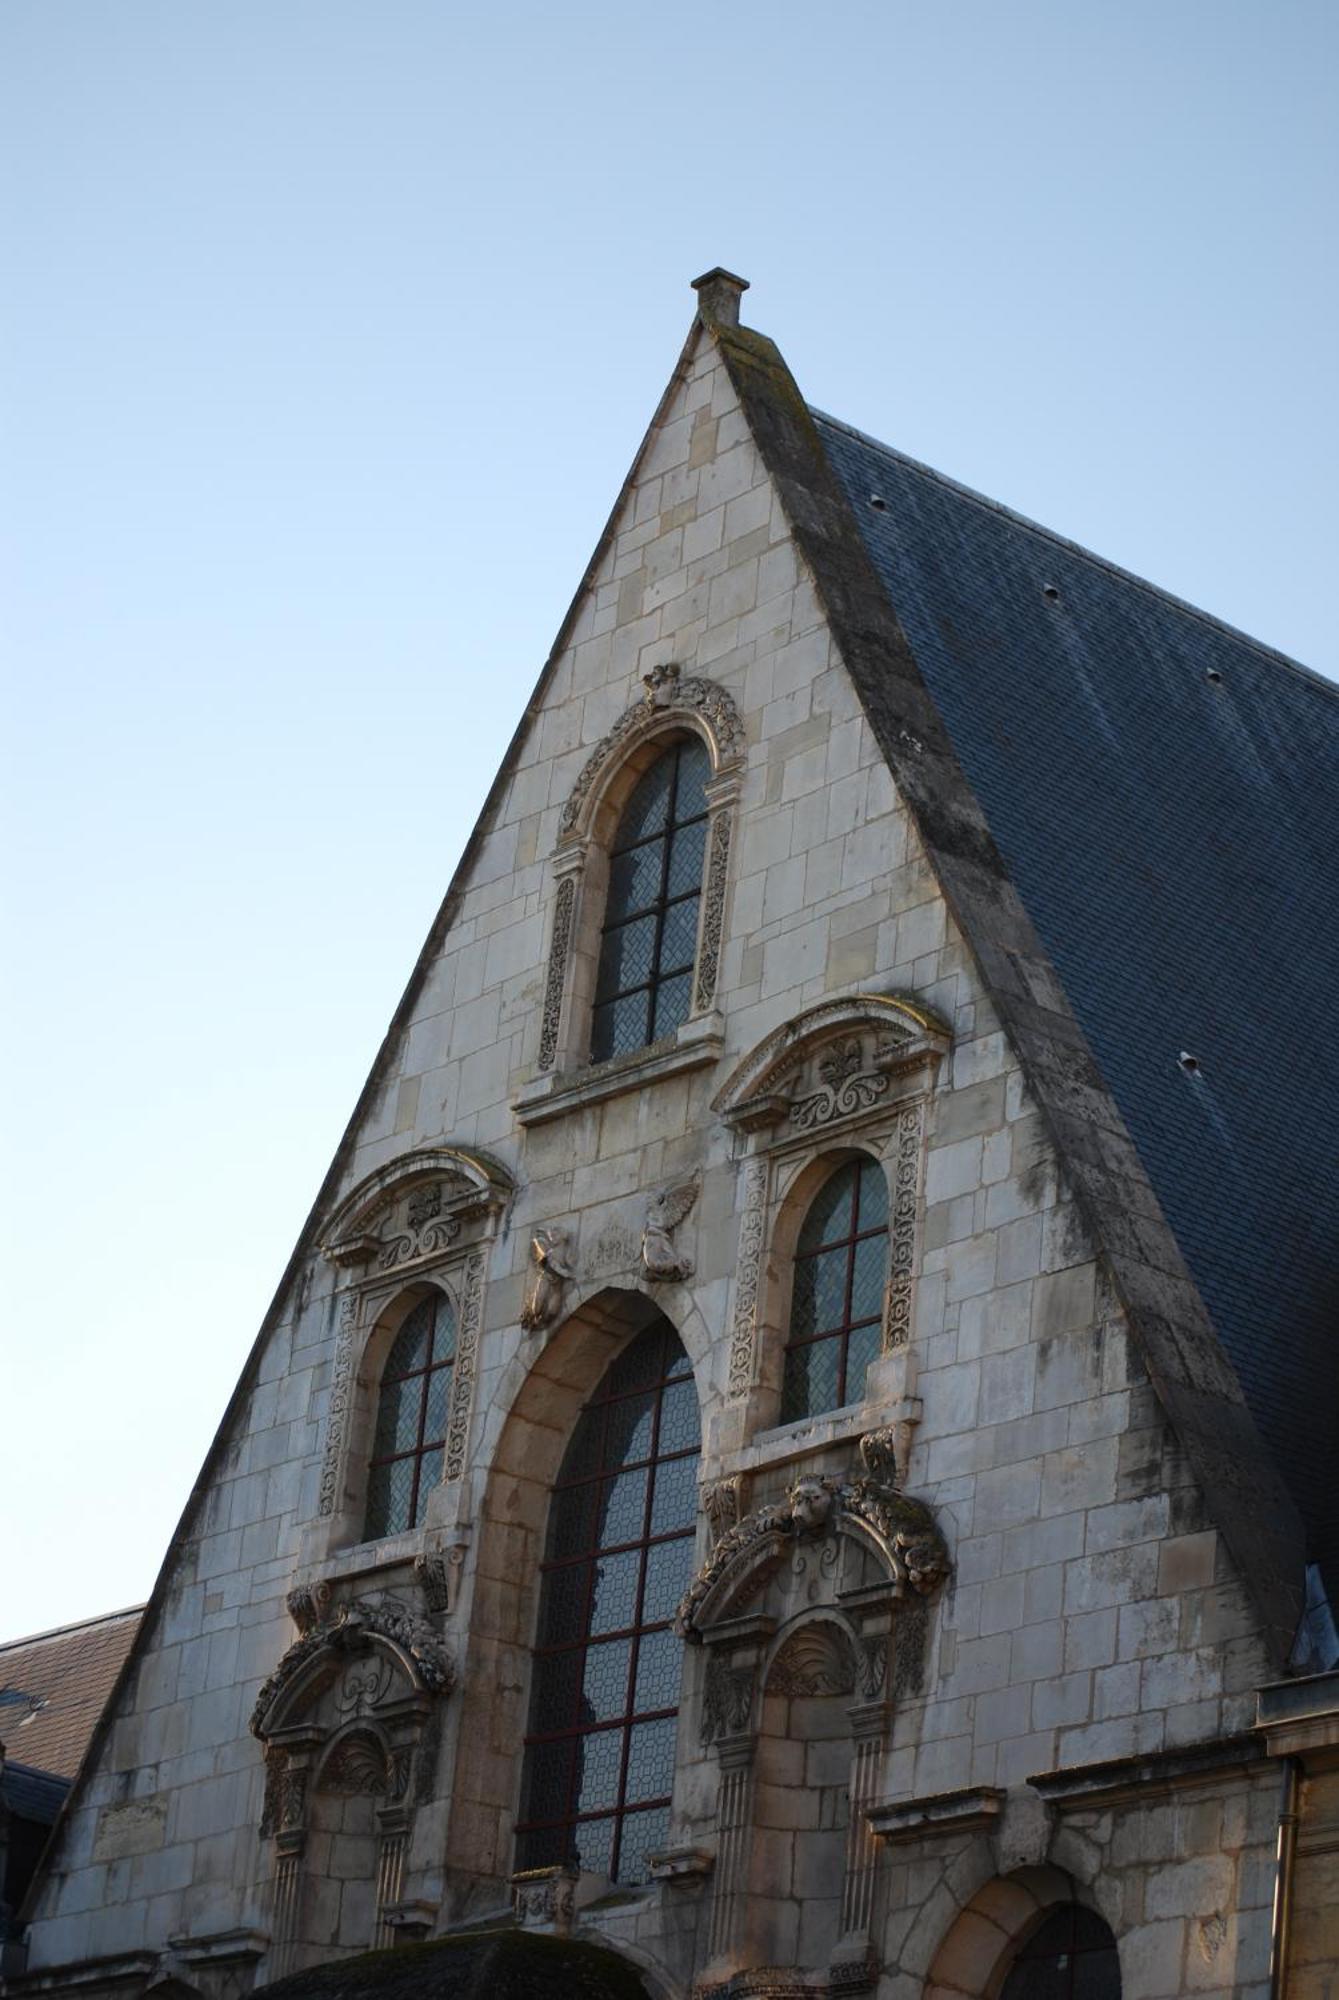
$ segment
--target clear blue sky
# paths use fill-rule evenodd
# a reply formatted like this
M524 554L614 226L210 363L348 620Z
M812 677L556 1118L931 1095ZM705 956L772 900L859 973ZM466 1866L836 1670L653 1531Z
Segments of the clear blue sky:
M1328 0L964 0L580 7L370 0L13 0L0 17L3 579L9 1090L2 1449L6 1634L87 1615L143 1596L487 786L688 327L691 277L720 261L753 279L745 316L780 342L807 397L1335 675L1338 9Z

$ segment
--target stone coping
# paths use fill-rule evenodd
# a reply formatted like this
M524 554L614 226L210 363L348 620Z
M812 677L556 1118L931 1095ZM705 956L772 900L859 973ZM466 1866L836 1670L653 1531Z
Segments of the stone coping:
M908 1842L939 1833L959 1834L994 1828L1002 1812L1007 1793L996 1787L978 1787L875 1805L867 1813L868 1824L876 1838L886 1843Z
M1212 1785L1223 1778L1265 1768L1264 1747L1257 1733L1251 1732L1229 1738L1033 1775L1027 1782L1046 1803L1062 1811L1082 1810L1145 1799L1152 1793L1163 1794L1205 1784Z

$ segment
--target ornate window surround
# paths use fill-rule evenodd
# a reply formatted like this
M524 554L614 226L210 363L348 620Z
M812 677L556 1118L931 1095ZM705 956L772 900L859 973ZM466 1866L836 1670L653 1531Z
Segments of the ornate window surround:
M724 1044L716 1000L734 824L746 746L743 724L732 697L722 685L668 663L645 676L646 695L626 710L589 756L563 808L552 866L556 885L535 1073L514 1100L521 1124L533 1125L658 1079L715 1063ZM589 1038L608 873L608 854L623 808L637 781L676 736L696 733L708 747L712 774L706 786L709 814L691 1012L677 1032L630 1054L596 1064L589 1061Z
M382 1568L413 1558L429 1529L452 1524L468 1454L488 1258L512 1190L512 1180L500 1163L479 1152L441 1146L404 1155L365 1178L335 1209L323 1233L322 1252L342 1276L336 1295L337 1334L322 1451L315 1531L307 1536L303 1567L345 1549L351 1556L338 1569ZM448 1296L456 1316L456 1349L443 1478L431 1497L424 1521L414 1530L373 1542L364 1541L367 1473L383 1366L396 1334L410 1311L433 1288Z
M891 995L861 993L818 1003L763 1039L736 1067L712 1106L739 1138L742 1196L727 1393L738 1413L733 1442L782 1445L779 1457L854 1434L868 1422L868 1404L911 1391L907 1359L918 1253L927 1101L951 1038L935 1013L913 1000ZM778 1428L783 1361L789 1325L795 1247L808 1208L825 1179L844 1161L864 1155L881 1163L889 1185L889 1267L884 1303L881 1359L871 1364L864 1402Z

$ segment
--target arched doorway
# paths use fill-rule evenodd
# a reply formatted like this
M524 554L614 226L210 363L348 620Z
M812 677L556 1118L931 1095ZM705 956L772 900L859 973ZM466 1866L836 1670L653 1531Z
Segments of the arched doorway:
M1113 1933L1099 1914L1077 1900L1072 1881L1057 1868L1024 1868L984 1883L949 1928L935 1954L924 1988L924 2000L1122 2000L1118 1951Z

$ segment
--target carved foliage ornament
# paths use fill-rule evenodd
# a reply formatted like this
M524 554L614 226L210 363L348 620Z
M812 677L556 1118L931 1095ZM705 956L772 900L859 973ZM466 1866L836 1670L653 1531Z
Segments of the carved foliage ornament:
M264 1740L272 1731L284 1696L293 1689L311 1662L322 1652L329 1652L332 1665L375 1651L375 1640L385 1640L400 1654L420 1691L445 1696L454 1684L454 1668L450 1654L435 1632L406 1608L392 1601L343 1603L331 1613L327 1599L322 1616L304 1630L260 1688L250 1721L251 1732Z
M916 1002L879 994L858 994L817 1004L762 1040L737 1067L713 1103L725 1122L745 1132L780 1127L803 1135L867 1113L893 1096L893 1079L938 1061L950 1045L946 1026Z
M947 1577L950 1565L945 1543L929 1507L900 1493L893 1482L890 1433L877 1431L861 1442L866 1471L850 1482L810 1475L796 1480L783 1500L754 1509L719 1541L689 1586L676 1612L675 1628L684 1639L701 1643L710 1624L709 1602L717 1587L732 1571L741 1578L750 1570L750 1557L765 1563L781 1541L851 1531L854 1523L871 1532L888 1573L890 1593L895 1601L927 1596Z
M745 747L743 724L731 695L716 682L697 676L683 676L681 666L671 663L656 668L645 678L646 696L628 708L590 754L562 811L559 833L560 842L569 839L580 829L587 804L606 771L637 739L662 727L667 713L678 712L695 717L703 725L711 741L714 768L717 773L741 760Z
M443 1255L459 1240L465 1227L499 1212L511 1194L512 1182L505 1169L485 1155L456 1148L435 1148L409 1153L368 1177L338 1206L325 1232L325 1255L342 1268L388 1272Z

